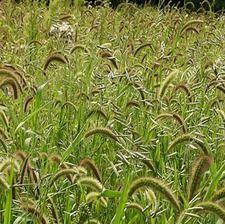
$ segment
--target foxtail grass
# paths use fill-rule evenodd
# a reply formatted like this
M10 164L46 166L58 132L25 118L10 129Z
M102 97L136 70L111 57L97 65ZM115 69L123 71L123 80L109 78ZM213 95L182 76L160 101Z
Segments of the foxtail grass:
M80 166L84 166L86 168L90 168L88 169L92 170L93 173L100 183L101 181L102 183L102 180L100 172L98 168L93 160L89 158L84 158L82 161L81 159Z
M56 61L57 62L64 63L62 64L67 64L69 62L67 58L61 53L57 52L53 52L55 53L50 54L47 58L44 64L43 70L44 68L44 70L48 70L47 69L51 63Z
M137 56L138 53L145 48L150 47L153 52L154 50L154 49L151 43L148 43L144 44L140 46L135 50L134 55L135 56Z
M190 142L192 142L198 145L201 149L204 154L208 155L209 153L206 147L202 141L197 138L196 138L189 134L185 134L178 136L175 140L171 142L168 148L168 151L170 151L178 144L180 144L187 141Z
M116 141L118 141L118 137L108 128L99 127L95 128L94 128L86 132L84 136L86 137L84 138L87 138L93 135L99 134L107 137L108 138L112 139Z
M104 189L102 184L96 179L92 177L82 177L76 182L79 184L83 186L89 187L91 189L95 191L99 191L100 192Z
M176 210L180 210L180 205L179 201L176 196L168 186L164 182L159 179L150 177L141 177L132 182L132 183L129 190L129 196L133 196L131 195L140 188L147 187L149 187L154 190L158 192L164 197L173 205Z
M202 179L204 174L209 168L212 162L212 158L210 156L206 155L202 155L198 157L197 157L195 161L193 163L190 177L188 187L188 197L190 201L195 195L198 190Z
M158 93L158 99L161 99L164 95L170 83L175 79L179 72L180 71L176 69L172 71L165 79L160 86Z
M224 207L223 207L216 203L215 202L207 201L208 202L203 202L196 205L196 207L199 207L195 210L197 210L197 212L204 213L208 213L208 212L212 213L216 215L224 221L225 221L225 211Z
M35 217L36 217L40 224L48 224L49 222L46 216L38 209L36 205L28 204L21 203L21 209L23 210L29 214Z
M224 200L225 198L225 187L223 187L220 189L215 191L214 195L213 195L211 200L213 201L217 201Z
M75 169L71 169L67 168L69 169L63 169L57 172L53 177L50 182L50 186L51 186L60 178L64 176L71 175L73 176L77 174L77 171Z
M156 117L156 120L162 119L171 118L178 122L178 124L180 124L182 128L183 133L187 133L187 128L183 118L178 114L176 113L163 113L159 115Z
M195 19L193 20L191 20L186 23L185 23L180 32L182 35L185 31L186 32L187 29L191 29L189 28L192 27L195 25L201 24L205 22L203 20Z

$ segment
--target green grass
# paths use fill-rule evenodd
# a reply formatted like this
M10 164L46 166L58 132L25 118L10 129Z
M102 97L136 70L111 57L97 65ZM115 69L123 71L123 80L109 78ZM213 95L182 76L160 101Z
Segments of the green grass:
M189 13L183 9L167 9L163 11L149 7L140 8L125 3L114 10L107 6L100 8L84 8L81 3L71 8L63 1L53 1L48 9L43 5L25 3L16 5L6 1L0 5L0 173L0 223L64 223L101 223L105 224L158 223L162 224L185 223L218 223L225 217L224 188L225 106L225 55L225 19L223 15L216 15L211 12ZM51 36L49 32L51 26L62 21L68 22L74 30L70 38Z

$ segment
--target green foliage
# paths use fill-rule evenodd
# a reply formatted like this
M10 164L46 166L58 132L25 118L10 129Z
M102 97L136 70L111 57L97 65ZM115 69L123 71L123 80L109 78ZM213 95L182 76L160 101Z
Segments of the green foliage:
M225 96L224 16L202 10L198 14L166 7L162 10L148 6L138 7L132 4L124 3L114 10L106 4L102 7L83 7L81 0L71 7L67 1L51 1L49 8L43 3L27 1L18 5L6 0L0 3L0 168L0 223L8 224L66 223L82 224L95 223L131 224L158 223L162 224L175 223L219 223L225 217L224 200L225 196L224 179L225 164L224 141L225 128L224 124Z
M225 8L225 2L222 0L209 0L205 1L199 0L201 1L197 0L185 0L185 3L191 6L191 2L196 9L203 8L209 10L216 10L214 11L224 10Z

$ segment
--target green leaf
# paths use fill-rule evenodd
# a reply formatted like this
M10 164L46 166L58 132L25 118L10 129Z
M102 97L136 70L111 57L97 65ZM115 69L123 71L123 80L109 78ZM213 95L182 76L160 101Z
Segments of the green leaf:
M216 189L218 184L225 169L225 163L224 163L219 170L213 179L211 183L208 188L208 189L204 198L204 200L208 200L212 197L213 193Z
M10 178L10 186L11 186L9 190L8 190L6 202L4 214L4 224L10 224L11 222L11 218L12 202L12 187L13 183L14 169L14 163L12 160L11 165L11 170L9 180Z
M61 165L65 160L66 160L77 145L82 141L84 132L85 131L86 123L84 125L75 138L70 144L64 153L62 157Z
M102 197L115 198L120 197L121 196L121 192L117 191L115 191L108 189L104 189L101 194Z
M128 171L129 173L127 177L126 178L125 183L122 194L121 195L120 202L117 208L116 213L111 222L111 224L118 224L122 223L121 221L124 215L124 211L126 204L126 203L128 199L128 193L130 185L131 175L129 171Z

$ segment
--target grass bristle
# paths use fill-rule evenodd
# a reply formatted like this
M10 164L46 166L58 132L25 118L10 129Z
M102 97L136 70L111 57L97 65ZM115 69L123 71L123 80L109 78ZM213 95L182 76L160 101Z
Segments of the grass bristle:
M205 213L209 212L215 214L221 219L224 221L225 221L225 211L224 207L223 207L218 204L214 202L208 201L210 202L203 202L196 205L196 207L200 207L197 209L196 210L201 213Z
M81 177L78 181L77 183L83 186L89 187L91 189L96 191L100 191L99 192L103 190L103 185L96 179L92 177Z
M132 182L132 183L129 190L129 196L133 196L131 195L140 188L147 187L149 187L155 191L159 192L163 196L169 201L170 201L173 206L178 210L180 209L180 205L179 201L170 188L162 181L160 179L148 177L141 177Z
M98 168L92 159L88 158L84 158L82 161L81 159L80 166L83 166L92 170L92 171L95 176L99 181L100 182L102 182L102 180L100 172Z
M140 46L135 50L134 55L135 56L143 49L147 47L150 47L152 51L153 50L154 52L154 50L151 43L148 43L144 44Z
M84 51L85 53L90 54L90 52L86 46L79 44L76 45L71 49L70 54L73 54L75 51L80 49Z
M22 161L23 161L21 167L20 173L19 177L20 175L20 179L19 183L22 184L23 184L25 175L28 171L29 167L28 169L29 165L29 156L24 157L26 158L21 157L23 158Z
M73 176L77 174L77 171L75 169L71 169L67 168L68 169L63 169L57 172L53 177L50 183L50 187L51 186L60 178L64 176L71 175Z
M180 32L182 35L185 31L186 32L187 29L191 29L189 28L195 25L204 23L204 21L203 20L195 19L193 20L191 20L186 23L185 23Z
M106 120L108 120L108 116L107 116L106 112L101 109L95 109L91 110L87 117L89 117L93 114L97 114Z
M197 157L195 161L193 163L190 177L189 181L188 190L188 197L190 201L193 197L194 197L197 192L201 182L202 178L204 174L209 168L212 162L212 158L210 156L206 155L202 155L198 157Z
M56 205L52 197L49 196L48 199L48 203L50 204L50 208L53 219L55 224L59 224L61 223L60 220Z
M46 216L40 212L36 205L22 204L21 205L21 209L23 210L29 214L36 217L37 219L38 221L39 219L40 224L48 224L49 222Z
M178 91L180 90L184 92L184 94L185 92L190 102L192 102L192 94L190 89L188 85L186 84L179 84L175 86L173 91L173 95L174 94Z
M1 116L3 123L4 121L5 126L8 127L9 125L9 121L4 111L2 110L0 110L0 118Z
M207 155L208 153L209 155L209 153L206 147L202 141L197 138L194 137L190 134L185 134L178 136L175 140L171 142L168 148L168 151L170 151L178 144L180 144L187 141L190 142L192 142L198 145L201 149L203 153Z
M87 138L93 135L99 134L107 137L112 139L116 141L118 141L118 139L116 135L116 134L113 133L110 129L101 127L96 127L98 128L94 128L85 133L85 138Z
M159 115L156 117L156 120L168 118L171 118L178 122L181 126L183 131L183 133L187 133L187 128L183 118L178 114L176 113L163 113Z
M13 78L5 78L2 80L0 80L0 89L6 86L10 86L12 88L13 92L14 99L17 99L19 94L19 91L18 86L16 82Z
M225 187L222 188L218 190L216 190L216 191L212 197L212 201L217 201L224 200L225 198Z
M86 199L87 203L90 203L94 201L99 199L104 207L107 207L108 203L106 199L102 197L101 198L101 193L97 192L91 192L86 195Z
M44 68L42 69L46 70L52 62L56 62L54 61L59 62L65 64L69 63L68 62L68 60L62 53L56 52L54 52L48 56L44 64Z
M139 204L135 202L131 202L133 203L128 203L126 206L126 210L133 209L139 212L143 215L144 215L144 211L143 213L144 209L140 204Z
M170 73L165 79L162 83L158 92L158 99L161 99L164 95L166 91L167 88L171 82L175 79L179 72L180 71L176 69Z
M2 175L0 175L0 185L2 186L7 190L11 189L10 188L10 186L7 182L4 176Z
M24 103L24 112L27 112L28 110L29 105L30 105L34 98L33 96L28 96L30 97L27 97Z
M131 100L133 101L128 101L126 105L126 108L131 107L135 107L139 108L140 106L139 102L137 101Z

